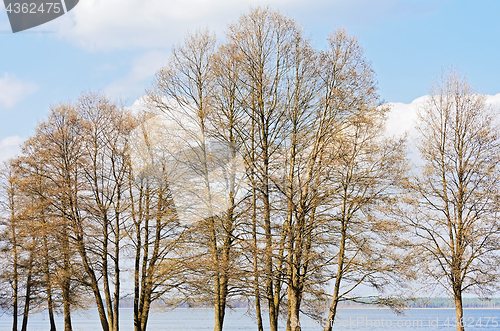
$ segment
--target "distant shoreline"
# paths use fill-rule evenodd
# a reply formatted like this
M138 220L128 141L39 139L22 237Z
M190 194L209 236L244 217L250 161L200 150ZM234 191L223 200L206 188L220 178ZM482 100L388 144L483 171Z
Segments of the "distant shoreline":
M158 310L192 310L197 309L202 310L200 309L208 310L215 309L211 307L193 307L189 308L185 307L171 308L156 307L151 309L151 311ZM338 307L338 309L375 309L392 310L387 307L359 307L348 306L344 307ZM456 308L450 307L408 307L403 310L416 309L446 309L453 310ZM465 307L462 309L500 309L500 307ZM246 310L249 308L241 307L236 307L234 308L226 308L227 311L234 310ZM120 307L120 309L134 309L131 307ZM98 309L93 307L88 309ZM262 309L263 312L268 310ZM83 310L88 310L87 308Z

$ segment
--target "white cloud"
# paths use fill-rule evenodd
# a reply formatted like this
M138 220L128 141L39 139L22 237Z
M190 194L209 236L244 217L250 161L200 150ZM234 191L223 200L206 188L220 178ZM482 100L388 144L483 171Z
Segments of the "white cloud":
M417 114L418 109L424 106L430 96L423 96L413 100L410 104L400 103L388 103L390 110L386 124L387 134L398 136L407 133L411 137L415 138L417 134L416 126ZM495 95L485 95L485 104L494 108L500 116L500 93Z
M20 144L24 141L18 136L9 136L0 141L0 162L6 161L7 160L20 154L21 150Z
M400 136L406 133L410 136L415 136L416 132L415 128L417 116L417 111L419 107L423 106L428 98L427 96L423 96L418 98L414 100L409 104L399 103L388 103L391 109L387 119L386 126L386 130L389 135Z
M88 49L95 50L101 50L120 49L138 47L163 47L178 41L185 35L186 31L208 26L214 30L219 31L225 28L227 24L232 21L251 6L281 5L300 1L298 0L245 0L241 1L223 0L214 1L202 0L169 1L159 0L140 1L135 0L83 0L67 15L55 21L54 24L61 33L68 39Z
M307 2L296 0L186 0L182 1L162 0L141 1L137 0L83 0L68 14L51 23L65 38L87 49L98 50L124 49L138 47L164 47L180 41L188 30L207 27L219 33L225 30L227 24L234 21L251 7L262 6L277 9L301 21L305 19L309 25L315 26L319 21L332 27L348 24L365 25L377 24L386 20L425 15L436 10L444 0L436 1L426 1L416 4L410 4L403 0L327 0L311 0ZM365 8L362 18L359 8Z
M408 148L409 158L415 163L420 163L419 153L416 144L417 135L416 124L418 109L423 106L428 99L428 96L423 96L413 100L410 104L400 103L388 103L391 109L386 122L386 131L388 136L395 137L400 137L406 134L407 136Z
M146 105L146 100L147 96L146 95L136 100L135 101L131 106L125 107L128 108L133 114L137 115L149 110L147 104Z
M17 104L20 100L28 95L33 93L37 90L37 86L32 82L24 82L13 75L7 74L9 73L4 73L3 76L0 76L0 110L3 108L11 108Z
M486 97L485 103L496 109L497 112L500 111L500 92L499 94L493 95L488 95L484 96Z
M130 70L127 75L113 82L105 88L105 92L112 97L120 97L126 95L134 95L136 96L144 94L144 87L150 83L150 80L157 70L167 62L169 53L160 51L151 51L143 54L135 59Z
M409 157L416 163L420 163L419 154L417 147L418 132L416 127L417 123L417 114L419 109L424 106L429 97L430 96L423 96L413 100L410 104L400 103L387 103L392 108L387 119L386 126L387 136L400 136L406 134L408 135L408 147ZM485 95L485 101L487 106L491 106L498 116L497 120L500 124L500 93L495 95Z

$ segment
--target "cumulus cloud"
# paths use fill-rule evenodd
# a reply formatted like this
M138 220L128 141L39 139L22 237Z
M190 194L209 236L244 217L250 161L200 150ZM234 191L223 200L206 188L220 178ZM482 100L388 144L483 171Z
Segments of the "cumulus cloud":
M406 133L411 137L416 137L417 133L416 126L417 115L418 109L422 108L429 99L429 96L423 96L413 100L410 104L400 103L388 103L390 110L386 124L386 129L388 134L398 136ZM485 101L486 105L492 107L500 116L500 93L495 95L485 95Z
M20 146L23 141L19 136L9 136L11 137L7 137L0 141L0 162L6 161L7 160L15 156L20 154L21 150Z
M390 107L390 111L387 119L386 126L387 133L390 135L399 136L405 134L407 134L411 136L415 136L416 132L415 126L417 117L417 110L424 105L427 100L428 100L428 96L424 96L416 99L409 104L401 103L390 103L386 104Z
M389 103L387 104L390 108L386 124L386 131L388 136L401 136L407 133L408 141L408 148L409 156L414 162L419 163L419 153L417 147L418 132L416 127L417 123L417 116L418 112L425 104L429 100L429 96L423 96L413 100L410 104L400 103ZM488 106L500 116L500 93L495 95L485 95L485 100L486 106Z
M419 154L416 145L417 132L416 127L417 116L419 108L421 108L429 98L428 96L423 96L413 100L410 104L400 103L388 103L387 105L390 109L386 123L386 132L388 136L395 137L407 136L407 143L409 156L415 163L419 163Z
M146 100L147 96L145 96L141 98L136 100L131 106L127 107L133 114L139 114L144 111L147 111L148 109L147 105L146 104Z
M500 113L500 92L499 94L493 95L488 95L484 96L487 98L485 100L486 104L493 108L499 115Z
M37 85L32 82L25 82L8 73L4 73L3 76L0 76L0 110L3 108L7 109L13 107L22 99L28 95L34 93L37 89Z

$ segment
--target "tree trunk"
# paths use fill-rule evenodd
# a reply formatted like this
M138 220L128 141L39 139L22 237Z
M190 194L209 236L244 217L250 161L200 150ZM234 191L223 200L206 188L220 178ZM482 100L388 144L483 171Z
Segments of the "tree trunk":
M302 211L297 218L296 229L290 227L289 234L289 267L288 266L289 278L288 291L290 327L290 331L301 331L300 322L300 309L303 287L303 280L300 274L303 263L304 241L303 237L305 230L305 216Z
M288 301L289 299L289 303L290 331L301 331L300 320L300 293L299 289L295 286L297 282L297 279L292 280L292 284L289 285L289 296ZM297 274L291 277L298 278Z
M52 293L52 284L51 273L49 265L49 261L48 248L47 239L44 235L43 239L44 249L44 270L46 278L47 305L48 309L50 325L50 331L56 331L56 327L54 315L54 311Z
M13 225L13 249L14 253L13 272L13 276L14 280L13 285L13 326L12 330L17 331L18 329L18 284L19 280L18 267L18 262L17 241L17 237L15 228Z
M214 302L215 318L215 322L214 331L222 331L221 313L222 314L223 307L221 307L221 287L220 266L220 262L217 244L216 232L215 227L215 217L211 216L208 221L210 226L210 246L212 257L212 266L214 269Z
M56 327L54 315L53 303L52 294L50 286L48 286L47 291L47 301L49 317L50 327L50 331L56 331Z
M135 258L134 279L134 331L141 331L140 317L139 305L140 307L140 253L141 255L140 248L141 243L140 240L140 228L138 224L136 229L137 233L137 239L138 241L135 254L136 254Z
M457 288L454 291L455 310L456 314L456 327L457 331L463 331L465 330L464 325L463 315L462 296L461 289Z
M33 252L30 252L29 262L28 267L28 273L26 283L25 302L23 314L23 319L22 324L21 331L26 331L27 329L28 320L30 308L31 295L32 281L33 258Z
M102 268L102 275L105 300L106 305L108 330L114 330L114 327L113 323L114 319L113 312L113 305L110 288L109 281L108 264L109 242L109 223L108 218L106 215L106 211L103 211L103 216L102 220L103 224L103 243L101 257L103 267ZM99 314L102 319L100 310Z
M63 289L63 300L64 320L64 330L67 331L72 331L70 304L69 301L69 289L66 288L66 285Z
M253 255L254 289L255 304L257 323L258 331L263 331L263 325L262 318L260 297L259 280L258 252L257 233L257 227L256 204L256 189L255 184L253 180L253 171L252 173L252 207L253 211L252 218L252 225L253 249Z
M257 323L258 331L263 331L263 327L260 296L259 279L258 249L257 232L257 191L255 177L255 122L256 121L252 120L251 129L251 149L250 153L251 159L249 164L251 171L250 175L252 188L252 227L253 249L254 294L255 300L255 304ZM255 116L255 112L252 117Z
M231 240L232 230L231 224L228 224L226 228L226 237L224 241L223 251L222 256L222 261L219 261L219 265L223 267L218 269L220 270L219 278L217 281L217 291L216 293L217 297L216 310L216 314L215 331L222 331L225 315L225 310L227 302L228 290L228 283L229 279L227 274L229 265L230 253L230 248L232 244ZM228 219L231 218L232 220L232 213L229 212Z
M338 266L337 273L335 281L334 290L332 301L330 306L329 311L327 322L327 326L325 326L324 331L332 331L332 327L333 327L339 300L339 294L341 283L342 278L344 270L343 269L345 253L346 238L347 230L345 222L343 218L341 228L341 241L338 256Z
M100 321L103 331L109 331L109 326L104 305L100 291L98 282L94 271L89 263L83 238L80 229L76 236L77 244L81 259L85 270L90 279L91 288L93 292L99 316Z
M69 250L69 245L67 245L67 237L63 241L63 250L64 250L63 254L64 262L63 277L61 285L62 290L62 294L64 315L64 331L72 331L71 319L70 288L70 277L69 275L70 271L70 267L69 254L67 250Z
M267 130L265 126L266 121L264 118L264 111L259 114L261 117L262 129L262 141L263 145L262 149L263 159L263 171L262 175L263 179L262 187L264 216L264 226L266 241L265 263L266 273L266 290L269 312L270 331L278 331L278 315L277 308L275 305L274 291L273 258L273 247L271 225L271 211L269 185L269 156L268 137Z
M114 265L115 276L114 301L114 307L113 320L112 325L113 323L113 331L119 331L119 313L120 291L120 276L119 257L120 249L119 245L120 239L120 221L118 213L115 215L116 221L115 227L116 235L115 233ZM120 193L118 193L118 209L120 202Z

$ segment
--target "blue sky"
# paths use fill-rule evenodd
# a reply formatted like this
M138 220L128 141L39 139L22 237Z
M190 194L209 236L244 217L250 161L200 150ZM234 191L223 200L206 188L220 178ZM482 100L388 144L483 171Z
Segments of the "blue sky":
M357 36L366 56L372 63L378 78L380 95L386 102L408 104L426 94L430 83L444 66L457 66L482 93L492 95L500 93L500 75L498 34L500 30L500 1L492 0L461 1L445 0L270 0L266 1L202 0L80 0L79 4L69 13L51 22L24 32L12 34L4 6L0 3L0 161L18 152L18 144L32 133L37 122L44 119L51 105L76 99L83 90L105 91L111 98L121 98L126 105L130 105L144 94L144 90L150 83L154 72L167 61L172 44L181 42L186 32L207 27L222 37L226 26L235 20L252 6L268 6L294 18L302 24L306 33L319 48L323 47L328 33L340 27Z

